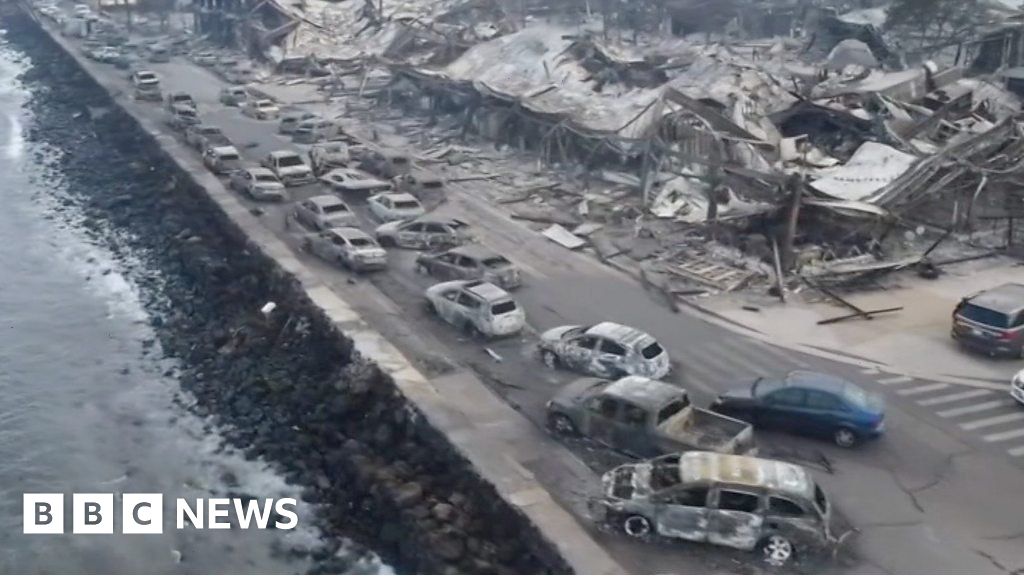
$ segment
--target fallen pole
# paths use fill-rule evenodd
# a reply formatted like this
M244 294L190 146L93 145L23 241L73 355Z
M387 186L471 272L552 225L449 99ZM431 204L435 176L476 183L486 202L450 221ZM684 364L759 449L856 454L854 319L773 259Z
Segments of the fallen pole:
M855 313L821 320L816 323L819 325L824 325L831 324L854 318L862 317L869 320L873 318L873 315L894 312L902 310L902 306L899 307L862 311Z

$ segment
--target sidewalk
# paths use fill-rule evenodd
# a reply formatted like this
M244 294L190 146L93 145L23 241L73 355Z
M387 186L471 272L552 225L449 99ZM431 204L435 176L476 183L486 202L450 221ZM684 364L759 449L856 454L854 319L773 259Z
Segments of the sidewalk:
M869 320L856 318L827 325L818 325L819 321L848 314L850 310L809 289L788 296L785 304L768 295L726 294L700 300L700 305L710 312L758 333L761 338L778 345L807 351L824 350L878 365L886 371L935 380L957 379L1004 384L1024 365L1020 359L991 358L962 349L949 336L952 310L962 297L1007 282L1024 282L1024 268L1009 258L990 258L948 267L938 280L925 280L908 271L888 279L897 287L881 290L854 292L842 296L864 310L903 307L900 311L878 315Z

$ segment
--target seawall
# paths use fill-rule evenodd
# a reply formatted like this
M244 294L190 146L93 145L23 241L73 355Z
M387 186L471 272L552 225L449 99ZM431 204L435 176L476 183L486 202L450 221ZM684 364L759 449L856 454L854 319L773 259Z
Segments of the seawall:
M193 152L158 127L153 114L126 98L121 88L106 81L61 37L27 16L4 14L4 21L53 50L46 63L55 73L76 67L76 78L63 80L90 94L77 103L84 107L108 106L109 113L93 116L79 128L95 131L99 140L142 166L93 167L97 177L129 179L133 184L84 201L93 214L131 232L137 247L152 252L169 282L152 288L165 296L150 303L165 352L183 361L182 387L191 393L197 413L213 415L233 444L277 464L306 489L305 498L323 504L325 526L354 530L399 570L422 572L559 572L612 573L622 571L528 473L508 456L516 451L487 429L497 420L522 418L493 394L474 393L471 411L429 381L312 272L213 176L204 170ZM267 318L258 309L271 300L278 306Z

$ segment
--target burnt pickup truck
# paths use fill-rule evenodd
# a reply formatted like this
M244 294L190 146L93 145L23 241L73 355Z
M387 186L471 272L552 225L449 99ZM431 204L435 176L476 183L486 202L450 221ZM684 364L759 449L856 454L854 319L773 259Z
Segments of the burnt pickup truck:
M673 452L704 450L722 453L752 455L756 454L752 427L746 422L693 406L686 391L669 383L638 376L628 376L615 381L596 378L581 378L567 385L547 405L548 424L552 431L561 435L581 435L595 440L615 450L641 457L651 457Z

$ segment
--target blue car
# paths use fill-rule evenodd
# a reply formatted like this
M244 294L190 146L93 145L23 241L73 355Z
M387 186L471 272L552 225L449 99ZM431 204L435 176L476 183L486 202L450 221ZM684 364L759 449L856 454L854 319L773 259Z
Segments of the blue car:
M747 421L760 428L774 428L804 435L830 438L838 447L851 447L863 440L879 436L884 431L884 401L877 395L868 393L853 383L834 376L804 371L794 371L781 378L758 378L751 384L719 396L711 407L715 411Z

